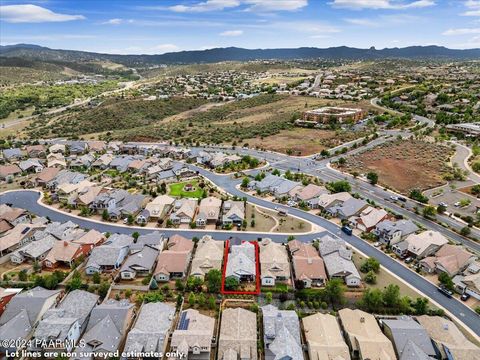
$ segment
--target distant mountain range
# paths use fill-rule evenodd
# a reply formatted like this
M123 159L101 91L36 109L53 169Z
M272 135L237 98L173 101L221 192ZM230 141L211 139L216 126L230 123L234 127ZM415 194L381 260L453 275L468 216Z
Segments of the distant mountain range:
M242 61L262 59L282 59L280 60L321 58L328 59L350 59L367 60L391 58L426 59L480 59L480 49L467 49L463 50L451 49L439 46L414 46L402 48L389 48L378 50L374 48L362 49L343 46L326 48L304 47L299 48L259 49L248 49L233 47L203 50L172 52L159 55L125 55L107 54L70 50L52 49L36 45L25 44L0 46L0 57L16 58L49 62L71 62L110 61L128 66L138 66L160 64L175 64L210 63L224 61Z

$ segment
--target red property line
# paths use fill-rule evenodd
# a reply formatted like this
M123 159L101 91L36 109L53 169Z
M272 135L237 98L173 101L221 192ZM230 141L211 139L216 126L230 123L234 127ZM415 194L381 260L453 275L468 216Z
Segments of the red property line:
M229 240L226 240L225 245L224 259L225 259L223 268L222 272L221 293L224 294L252 295L259 295L261 290L260 283L260 272L259 251L259 246L257 241L251 241L249 242L255 246L256 275L256 289L253 291L234 291L225 289L225 278L228 259L229 253Z

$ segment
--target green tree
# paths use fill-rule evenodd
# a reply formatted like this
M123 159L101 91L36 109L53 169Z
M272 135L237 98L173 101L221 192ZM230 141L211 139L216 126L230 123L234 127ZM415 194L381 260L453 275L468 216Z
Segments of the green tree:
M196 301L196 297L194 293L192 291L189 295L188 300L190 306L192 307L194 306Z
M398 307L400 300L400 289L398 285L393 284L389 284L383 291L382 295L385 306L390 308L394 308Z
M102 219L105 221L109 220L109 215L107 210L105 210L107 209L103 210L102 215Z
M208 299L208 303L209 309L214 310L216 306L216 302L214 297L212 296L211 295Z
M57 277L52 274L48 274L50 275L45 276L44 281L44 287L50 290L52 290L56 288L59 282Z
M199 305L199 306L203 308L206 302L206 298L204 293L200 293L198 296L197 301Z
M92 275L92 279L95 285L96 284L100 284L101 280L101 278L100 273L96 272Z
M106 281L102 281L98 288L98 294L101 298L105 298L106 297L108 292L110 288L110 283Z
M199 277L193 276L189 276L187 280L186 290L189 291L193 291L198 292L202 291L203 280Z
M73 290L80 289L82 286L82 280L81 275L76 269L73 274L72 277L67 285L67 289L71 291Z
M180 292L184 290L184 285L182 281L180 280L182 279L177 279L175 282L175 286L176 290L180 291Z
M460 230L460 234L464 236L467 236L471 234L471 230L470 227L466 226L464 227Z
M412 307L414 308L416 316L417 315L423 315L427 313L428 309L428 304L429 300L426 298L421 298L419 297L413 302Z
M219 269L211 269L206 275L206 280L207 290L211 293L219 293L221 289L221 283L222 275Z
M446 272L442 272L438 275L438 279L441 284L446 288L452 291L454 290L454 284L452 279Z
M19 280L22 281L27 281L28 277L27 271L26 269L22 269L18 274Z
M242 180L241 187L243 188L247 188L248 184L249 184L250 180L248 177L244 177Z
M383 306L383 299L381 290L377 289L372 289L368 288L363 294L362 298L360 302L360 305L370 312L379 312L380 310Z
M325 289L325 295L326 297L333 306L335 306L335 304L341 304L345 301L344 300L345 287L343 283L344 282L339 279L332 279L326 284Z
M423 209L422 213L425 218L431 218L435 217L436 213L436 211L435 207L431 206L425 206Z
M139 232L136 231L132 233L132 237L133 237L135 243L136 243L140 235Z
M369 284L375 284L377 280L377 277L374 271L370 270L366 275L365 277L365 281Z
M149 289L152 290L157 290L158 288L158 284L155 278L153 276L150 282Z
M272 301L272 297L273 297L271 292L267 292L265 296L265 297L267 304L270 304Z
M366 177L372 185L376 185L378 182L378 178L379 178L377 173L373 172L368 172L366 176Z
M368 273L369 271L373 271L376 273L378 273L380 269L380 264L378 260L374 258L367 258L362 264L360 268L361 271L365 273Z
M239 284L238 278L231 276L225 279L225 288L230 291L235 290L238 288Z
M346 192L350 192L351 190L351 186L348 181L344 180L338 180L340 181L332 182L328 183L327 186L328 189L335 193Z

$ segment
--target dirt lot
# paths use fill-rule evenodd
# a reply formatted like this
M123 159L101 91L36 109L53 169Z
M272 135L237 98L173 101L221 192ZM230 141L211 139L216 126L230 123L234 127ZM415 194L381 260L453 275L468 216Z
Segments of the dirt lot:
M257 138L245 140L250 146L278 152L285 153L292 151L293 154L305 156L320 152L325 149L329 149L364 136L364 132L323 130L319 129L296 128L282 131L278 134L266 137L262 139Z
M347 158L347 162L342 169L351 172L356 171L360 173L366 173L370 171L376 172L379 176L379 183L389 187L407 195L415 188L423 190L439 186L445 183L441 176L448 171L448 162L453 152L449 147L442 145L416 140L397 140L397 141L385 143L374 148Z

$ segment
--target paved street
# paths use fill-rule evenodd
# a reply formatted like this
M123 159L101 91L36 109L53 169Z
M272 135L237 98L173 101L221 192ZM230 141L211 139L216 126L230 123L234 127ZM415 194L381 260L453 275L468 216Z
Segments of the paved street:
M480 337L480 323L478 315L472 310L456 299L450 299L439 293L436 287L421 276L405 267L381 251L355 236L349 236L340 231L338 226L322 218L295 208L289 208L289 213L304 219L324 228L326 232L296 236L300 241L309 241L319 236L329 233L334 236L338 236L354 247L368 256L374 257L385 267L409 284L446 309L460 320ZM82 227L89 229L94 228L103 232L131 233L133 229L112 224L94 222L87 219L80 219L58 211L53 210L37 203L39 193L31 191L19 191L0 194L0 203L10 203L14 206L21 207L41 216L48 216L51 220L62 221L70 220L77 223ZM278 205L246 194L235 188L239 181L233 181L230 177L217 175L200 168L193 166L197 171L217 185L233 195L242 197L246 196L250 202L273 210ZM158 229L168 235L175 233L181 233L188 237L201 236L210 232L204 231ZM225 239L238 233L220 231L215 233L214 237L218 239ZM246 240L256 239L266 234L253 234L241 233L241 237ZM274 241L281 242L286 241L286 235L269 235ZM134 228L142 234L153 231L153 229Z

